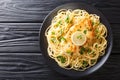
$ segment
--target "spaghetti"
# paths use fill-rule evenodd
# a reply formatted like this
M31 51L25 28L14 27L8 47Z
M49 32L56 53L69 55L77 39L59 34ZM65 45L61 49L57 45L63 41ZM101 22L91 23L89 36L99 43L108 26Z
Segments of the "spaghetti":
M48 55L57 62L60 67L67 69L75 69L73 70L83 71L88 68L96 64L97 61L100 56L104 55L107 44L106 38L107 36L107 30L105 26L105 25L100 22L100 17L95 14L89 14L87 11L79 9L72 10L70 9L60 9L57 14L52 20L50 26L46 29L45 36L47 37L48 45L48 49L47 47L48 53Z

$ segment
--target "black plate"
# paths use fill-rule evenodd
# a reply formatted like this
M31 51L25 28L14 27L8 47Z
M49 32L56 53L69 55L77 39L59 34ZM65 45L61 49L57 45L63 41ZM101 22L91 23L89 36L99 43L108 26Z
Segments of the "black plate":
M50 13L48 15L43 22L42 26L40 30L40 34L39 32L40 36L39 35L40 39L40 48L42 53L46 60L46 61L51 68L60 73L68 76L75 77L79 77L87 75L91 73L92 73L97 70L105 63L109 56L111 52L113 39L112 38L112 34L110 26L108 22L101 12L96 9L93 7L86 4L80 3L67 3L69 4L65 4L60 6L56 8ZM55 61L48 56L47 49L48 45L47 40L45 36L45 31L50 24L52 19L56 14L58 10L60 10L61 9L83 9L92 14L98 14L96 15L100 16L101 21L106 27L108 31L107 41L108 43L107 42L107 47L105 51L106 51L104 56L102 56L94 66L87 69L88 70L83 71L67 70L60 67L58 65Z

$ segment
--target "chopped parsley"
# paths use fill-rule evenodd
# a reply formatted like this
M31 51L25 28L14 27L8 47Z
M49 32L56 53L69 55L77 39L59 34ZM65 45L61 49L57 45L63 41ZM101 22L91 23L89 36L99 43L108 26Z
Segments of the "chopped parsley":
M65 20L66 23L69 23L69 16L68 14Z
M83 63L83 67L86 67L88 64L88 62L84 60L83 59L82 65Z
M50 33L52 33L53 36L55 33L54 31Z
M99 33L97 36L96 34L96 38L100 38L100 37Z
M91 64L93 64L97 61L93 59L92 61L91 59Z
M93 27L95 24L95 22L93 20L92 23Z
M82 31L79 29L77 29L77 31Z
M59 33L62 34L63 33L63 29L60 29Z
M88 33L87 32L87 30L84 30L84 34Z
M66 53L70 54L74 53L70 50L67 50Z
M76 37L78 38L76 39L82 39L82 35L80 35Z
M66 62L66 58L62 56L58 56L57 58L61 63L65 63Z
M63 37L60 37L59 39L60 43L61 41L65 41L67 40Z
M97 48L98 46L96 43L95 47Z
M81 47L79 53L82 54L85 52L87 52L89 54L93 51L91 49L86 47L85 49L85 47Z
M95 31L95 33L98 33L99 32L97 28Z
M58 20L58 23L56 25L57 27L61 25L62 23L61 19L59 22Z
M83 54L84 53L86 49L83 47L82 46L79 52L81 54Z
M92 50L89 48L87 50L88 54L90 54Z
M51 40L54 44L56 42L56 38L55 37L51 37Z
M96 51L92 51L92 54L96 53L94 52Z

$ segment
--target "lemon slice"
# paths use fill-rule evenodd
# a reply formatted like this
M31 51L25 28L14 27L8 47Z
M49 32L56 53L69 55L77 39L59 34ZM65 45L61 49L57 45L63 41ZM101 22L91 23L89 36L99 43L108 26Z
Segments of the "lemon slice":
M86 35L83 33L79 31L76 31L76 32L72 34L71 39L74 45L81 46L86 42Z

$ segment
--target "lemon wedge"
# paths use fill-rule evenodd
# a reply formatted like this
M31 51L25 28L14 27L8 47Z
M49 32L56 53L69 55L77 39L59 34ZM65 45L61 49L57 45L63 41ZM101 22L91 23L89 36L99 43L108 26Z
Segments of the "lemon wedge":
M86 35L83 33L79 31L77 31L73 33L71 37L71 39L74 45L81 46L86 42Z

